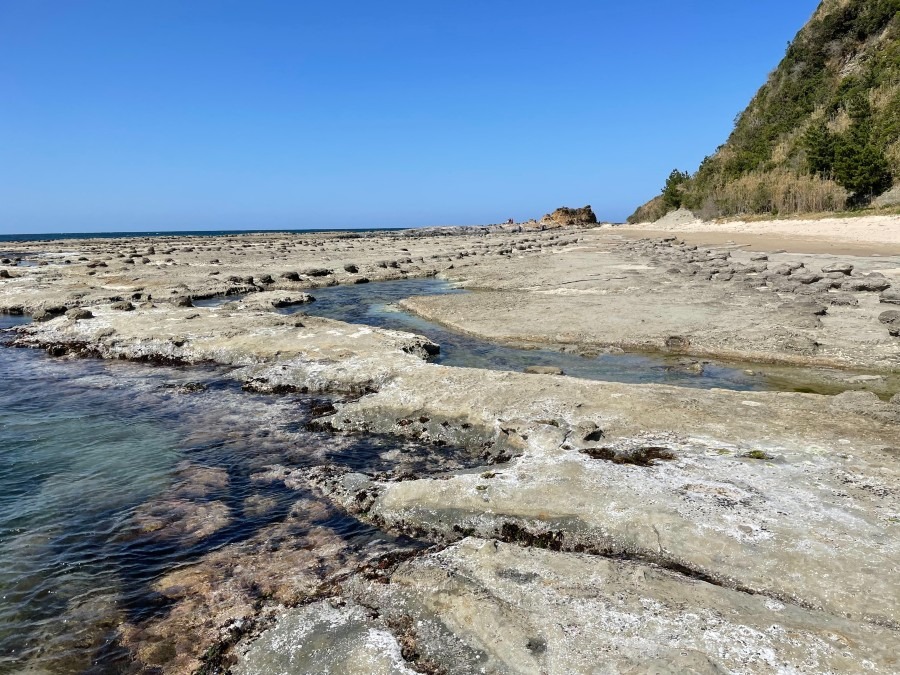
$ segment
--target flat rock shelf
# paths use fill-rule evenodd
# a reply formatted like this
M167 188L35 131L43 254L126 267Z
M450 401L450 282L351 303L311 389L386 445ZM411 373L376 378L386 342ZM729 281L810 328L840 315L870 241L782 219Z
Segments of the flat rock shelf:
M900 671L900 467L900 345L893 314L900 282L900 257L890 250L877 257L829 248L829 253L751 251L734 242L685 242L663 233L644 240L614 228L523 229L495 227L372 233L268 234L6 242L0 282L0 409L0 580L4 596L0 670L7 672L272 673L874 672Z

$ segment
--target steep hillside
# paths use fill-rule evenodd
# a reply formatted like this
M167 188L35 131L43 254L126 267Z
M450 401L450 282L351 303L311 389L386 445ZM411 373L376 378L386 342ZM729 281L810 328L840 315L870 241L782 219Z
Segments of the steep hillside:
M682 205L706 217L756 213L785 214L836 210L868 204L900 178L900 0L824 0L789 46L784 58L738 119L728 141L705 159L694 174L673 170L661 195L638 209L629 222L653 220Z

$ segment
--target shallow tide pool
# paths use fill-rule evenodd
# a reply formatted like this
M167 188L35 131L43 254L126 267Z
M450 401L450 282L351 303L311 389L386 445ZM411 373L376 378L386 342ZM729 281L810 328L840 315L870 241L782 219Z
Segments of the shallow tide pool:
M172 570L197 561L217 549L246 540L285 517L299 500L315 499L308 490L258 478L275 467L300 468L331 464L369 473L418 472L472 468L481 462L461 450L378 436L339 436L307 429L315 408L328 407L330 401L306 396L269 396L245 392L220 369L168 368L117 362L53 359L37 351L0 346L0 673L37 672L64 673L129 673L130 655L116 640L121 624L140 625L168 608L153 589L154 582ZM330 531L350 549L419 546L415 541L397 539L331 508L305 509L291 520L290 536L300 538L311 529ZM0 329L22 321L4 316Z
M342 285L310 290L316 299L315 303L281 310L285 313L300 311L310 315L420 334L439 344L442 351L433 360L442 365L522 372L527 366L549 366L561 368L566 375L587 379L632 383L655 383L694 387L748 390L769 388L761 376L748 374L742 369L705 360L701 370L696 363L681 359L629 354L605 354L589 357L547 349L524 349L501 345L448 329L403 310L396 303L407 297L467 292L439 279L410 279L355 285Z

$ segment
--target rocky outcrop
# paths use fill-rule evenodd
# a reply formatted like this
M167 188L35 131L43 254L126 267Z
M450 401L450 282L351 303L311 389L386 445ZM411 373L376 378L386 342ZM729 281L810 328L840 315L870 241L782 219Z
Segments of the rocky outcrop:
M581 226L592 225L597 223L597 219L590 205L579 208L560 207L551 213L546 215L540 220L540 224L546 226L558 227Z

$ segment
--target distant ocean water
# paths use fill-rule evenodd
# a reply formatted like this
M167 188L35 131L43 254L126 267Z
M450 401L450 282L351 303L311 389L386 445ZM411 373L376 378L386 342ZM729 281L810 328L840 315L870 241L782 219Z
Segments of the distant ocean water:
M360 233L379 231L398 231L410 228L383 227L372 227L368 228L328 228L306 229L285 229L271 230L259 229L237 230L193 230L169 231L114 232L54 233L24 234L0 234L0 242L47 241L74 239L138 238L147 237L173 237L194 236L211 237L248 234L308 234L328 232L337 232Z

